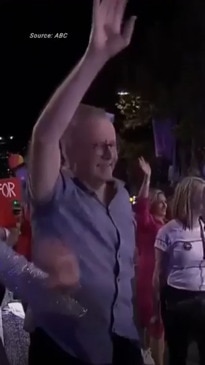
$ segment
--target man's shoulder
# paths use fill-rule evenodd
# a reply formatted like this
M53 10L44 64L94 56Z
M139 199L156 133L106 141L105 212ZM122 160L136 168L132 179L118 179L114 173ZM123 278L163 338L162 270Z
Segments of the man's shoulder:
M129 194L127 188L126 190L126 185L124 181L119 179L114 179L114 183L117 189L117 191L127 197L129 197Z
M32 208L32 210L36 210L36 208L40 208L51 207L54 203L54 206L56 202L58 204L66 199L71 197L76 187L74 180L69 171L66 170L60 171L59 175L53 190L47 197L41 201L36 201L33 197L31 192L28 188L29 204Z

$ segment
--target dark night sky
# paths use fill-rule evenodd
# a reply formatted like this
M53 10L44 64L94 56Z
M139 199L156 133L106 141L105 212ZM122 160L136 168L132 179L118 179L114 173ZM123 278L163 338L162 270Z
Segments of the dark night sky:
M31 128L49 97L60 82L83 54L87 44L90 28L92 0L82 0L30 1L12 1L6 0L1 3L0 9L1 65L0 71L1 89L1 134L11 134L26 135L30 134ZM87 102L106 107L111 110L117 88L124 84L126 77L126 70L129 69L130 60L143 54L143 43L144 31L154 21L161 21L166 28L166 23L173 15L173 1L134 0L129 2L128 13L138 14L138 23L131 47L107 66L92 87L86 98ZM68 38L52 40L29 39L30 32L39 33L45 33L68 32Z

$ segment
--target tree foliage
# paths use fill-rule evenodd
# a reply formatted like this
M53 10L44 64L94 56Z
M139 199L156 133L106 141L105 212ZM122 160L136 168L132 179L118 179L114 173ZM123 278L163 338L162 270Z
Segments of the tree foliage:
M116 102L116 106L124 120L124 121L123 125L124 129L134 129L140 126L143 126L149 123L150 119L151 118L153 113L153 109L152 105L148 102L141 99L141 96L137 95L134 93L125 92L125 93L121 92L123 93L119 93L119 99L117 103Z
M146 124L153 114L168 117L175 117L178 122L176 133L180 146L187 150L192 149L192 163L197 154L199 149L203 149L205 145L205 2L198 0L164 0L148 1L140 0L139 5L139 13L138 30L132 52L132 60L127 69L127 83L133 91L129 96L120 96L117 106L124 119L125 128L135 128L142 124Z

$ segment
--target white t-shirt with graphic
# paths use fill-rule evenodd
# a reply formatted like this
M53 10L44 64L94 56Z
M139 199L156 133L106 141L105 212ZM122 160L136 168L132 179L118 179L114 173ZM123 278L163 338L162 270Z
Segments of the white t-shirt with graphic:
M155 243L155 248L163 251L167 256L168 267L167 268L167 283L171 286L180 289L195 291L205 291L205 265L202 236L200 225L192 230L188 229L184 229L181 223L175 220L172 220L160 229L157 235Z

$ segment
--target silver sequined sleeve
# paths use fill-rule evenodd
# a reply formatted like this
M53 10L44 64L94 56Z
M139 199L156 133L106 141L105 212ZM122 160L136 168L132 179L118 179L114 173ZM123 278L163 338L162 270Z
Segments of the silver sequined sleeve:
M20 298L31 306L36 311L45 312L58 313L80 317L84 315L86 311L79 303L74 300L66 290L62 291L51 289L47 286L48 275L39 269L32 263L28 262L25 257L18 254L11 248L4 243L0 241L0 280L8 289L16 294Z

